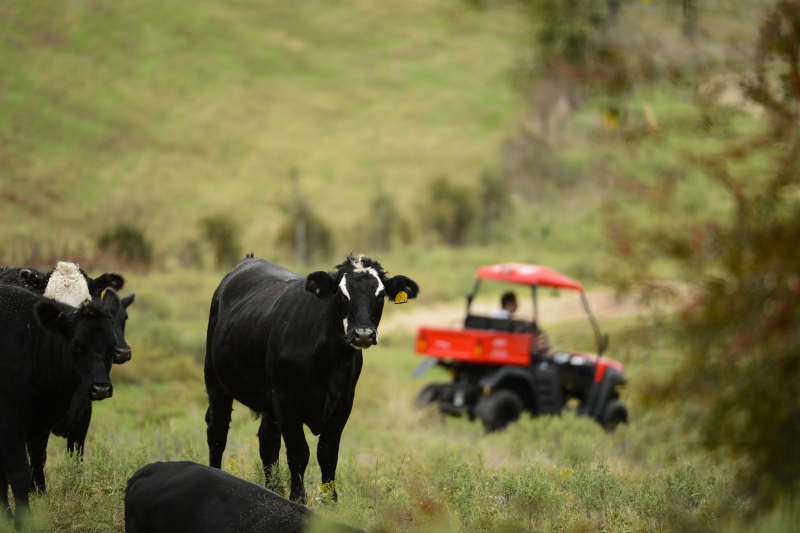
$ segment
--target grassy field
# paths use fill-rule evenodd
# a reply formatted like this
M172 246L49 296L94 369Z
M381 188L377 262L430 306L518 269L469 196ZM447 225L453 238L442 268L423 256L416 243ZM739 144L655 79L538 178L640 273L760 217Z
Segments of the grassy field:
M608 435L596 422L569 414L522 420L501 434L486 435L479 423L445 417L432 410L416 411L412 406L414 395L426 382L446 379L444 372L432 371L422 380L409 377L419 359L413 355L411 336L401 333L382 336L381 345L365 353L365 365L351 418L343 436L338 479L340 503L328 504L326 493L318 487L319 469L313 456L306 477L311 509L370 531L724 531L791 531L793 515L786 511L755 527L739 521L748 504L732 491L731 464L700 451L694 443L691 430L676 423L676 414L640 401L651 379L668 371L678 359L670 322L620 320L603 324L612 332L612 356L623 361L631 384L623 396L631 411L631 423ZM64 455L64 439L52 438L47 469L48 493L32 500L42 531L123 531L122 499L126 480L135 469L153 460L191 459L206 463L204 411L207 406L200 368L190 342L167 351L143 341L133 342L133 361L114 369L115 397L96 404L87 455L84 463ZM259 424L243 406L236 404L224 462L226 471L262 483L255 433ZM132 314L130 332L148 330L146 313ZM570 324L552 326L554 338ZM312 450L317 438L307 435Z

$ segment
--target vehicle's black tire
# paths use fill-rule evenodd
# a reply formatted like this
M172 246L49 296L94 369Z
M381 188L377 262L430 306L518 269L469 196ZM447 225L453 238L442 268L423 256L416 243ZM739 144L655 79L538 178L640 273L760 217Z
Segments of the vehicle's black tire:
M475 409L475 413L481 420L487 432L504 431L510 423L518 420L524 408L524 404L518 395L512 391L502 389L494 391L487 395L481 396L476 405Z
M614 399L607 403L600 422L607 432L613 432L620 423L628 423L628 411L624 404L619 399Z
M414 405L417 409L421 409L434 402L439 399L442 388L441 384L432 383L426 386L418 393L414 403Z

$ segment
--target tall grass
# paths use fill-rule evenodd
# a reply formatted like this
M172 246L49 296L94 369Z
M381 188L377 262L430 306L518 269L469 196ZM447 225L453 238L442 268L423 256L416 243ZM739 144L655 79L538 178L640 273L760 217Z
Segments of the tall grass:
M427 382L408 377L419 359L412 354L412 337L402 333L387 334L379 346L365 353L365 367L357 389L353 412L343 435L337 481L339 504L331 504L328 490L319 486L320 470L313 458L306 473L306 485L312 510L373 532L506 531L620 531L732 530L747 503L732 492L731 464L699 451L690 428L681 427L674 412L641 403L639 396L646 384L641 377L650 368L660 373L677 356L664 323L626 321L605 324L615 339L610 356L624 358L632 387L622 396L631 409L631 423L608 435L595 421L572 414L523 419L503 433L486 435L479 423L446 417L433 410L416 411L412 406L415 394ZM196 341L173 333L154 333L162 326L157 316L170 316L168 297L139 309L138 322L127 327L134 352L133 360L114 369L115 397L96 404L85 461L64 454L64 440L52 437L47 466L48 494L33 497L33 510L44 531L122 531L124 483L136 469L153 460L207 460L204 415L206 402ZM226 470L253 482L264 483L255 434L259 423L244 406L236 403L223 465ZM288 473L283 456L277 476L288 496ZM789 510L771 516L769 524L784 524L791 515ZM445 373L432 371L427 380L447 380ZM186 286L175 290L190 290L196 281L185 280ZM170 345L159 336L176 335ZM317 439L307 432L312 448Z

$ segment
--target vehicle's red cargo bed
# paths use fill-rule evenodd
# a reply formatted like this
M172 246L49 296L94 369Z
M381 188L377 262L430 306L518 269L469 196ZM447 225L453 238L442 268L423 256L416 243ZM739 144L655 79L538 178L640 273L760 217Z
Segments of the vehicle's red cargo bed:
M485 330L466 329L460 330L428 328L419 328L416 343L416 350L418 354L479 364L494 364L526 366L530 364L530 351L533 334L519 334Z

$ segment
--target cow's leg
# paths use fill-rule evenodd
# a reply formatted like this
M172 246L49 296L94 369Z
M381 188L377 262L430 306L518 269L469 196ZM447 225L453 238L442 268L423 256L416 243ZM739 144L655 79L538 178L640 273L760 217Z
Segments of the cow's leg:
M308 464L310 453L303 429L303 423L293 417L288 418L279 415L280 430L286 445L286 449L287 461L291 477L290 499L298 502L304 504L306 503L306 495L304 487L304 474Z
M279 455L281 444L281 433L278 424L272 419L265 414L262 419L258 432L260 456L264 470L267 489L268 488L280 493L280 488L276 483L276 479L272 478L272 474L278 474Z
M76 420L69 432L67 436L67 449L69 453L77 453L82 459L84 452L84 447L86 438L92 415L92 401L87 401L80 415Z
M17 531L22 531L30 527L30 513L28 492L31 481L31 468L28 460L25 439L20 431L5 431L0 433L0 447L2 451L2 467L5 471L7 480L10 485L15 501L15 527ZM4 424L4 428L9 427Z
M343 402L326 425L319 438L317 452L317 457L321 472L321 482L332 489L332 497L333 501L338 501L338 496L335 484L335 475L338 462L338 453L342 433L351 412L354 399L354 390Z
M207 433L207 439L209 450L209 463L211 467L221 468L223 454L226 447L228 433L231 417L233 398L228 395L217 379L212 367L207 363L205 373L206 388L209 400L209 406L206 413Z
M3 467L1 459L0 462L0 506L3 510L3 512L7 519L13 519L13 513L11 512L8 494L9 486L7 478L6 477L5 470Z
M50 433L48 431L42 435L31 440L28 444L28 449L30 457L31 471L31 477L30 492L34 493L39 492L45 492L45 481L44 468L47 457L47 447Z

